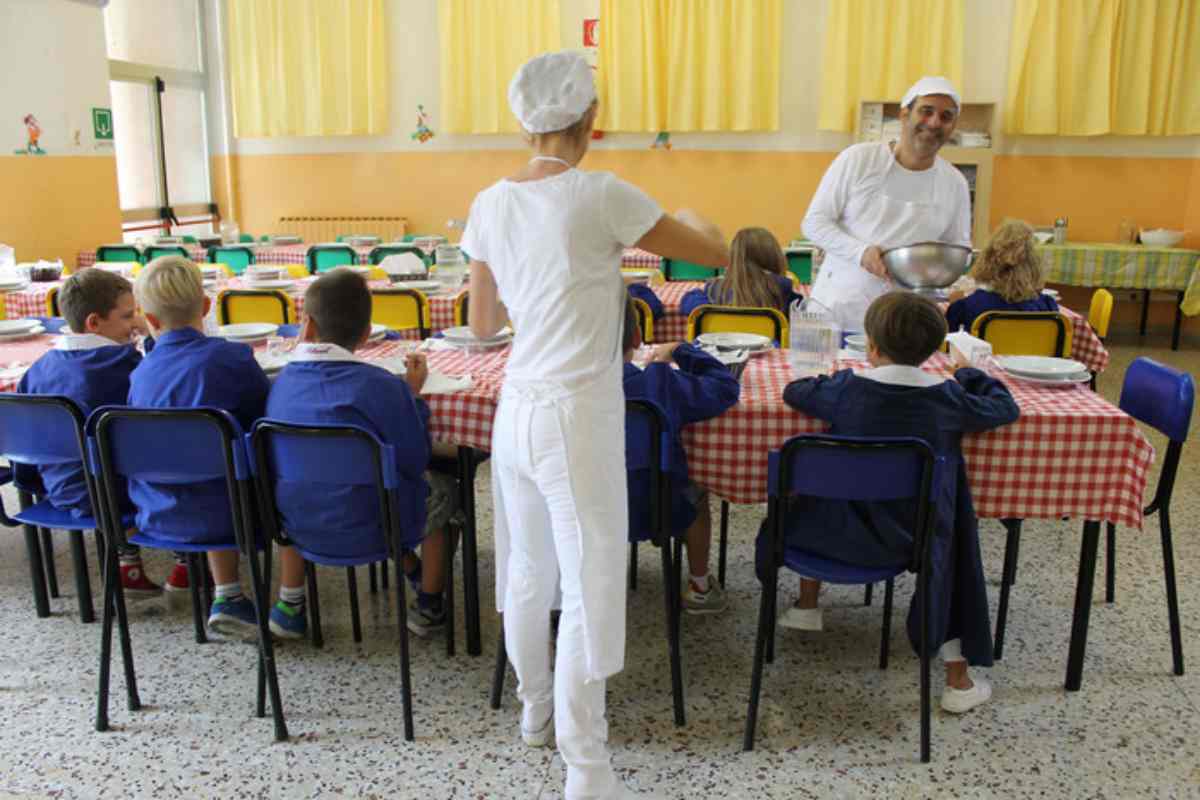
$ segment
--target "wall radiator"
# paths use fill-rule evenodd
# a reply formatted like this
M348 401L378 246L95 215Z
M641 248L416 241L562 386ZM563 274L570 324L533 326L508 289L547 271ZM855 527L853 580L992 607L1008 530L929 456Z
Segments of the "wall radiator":
M333 242L338 236L353 235L372 235L380 237L383 242L397 241L407 233L407 218L398 216L280 216L275 234L282 235L296 235L302 237L306 244Z

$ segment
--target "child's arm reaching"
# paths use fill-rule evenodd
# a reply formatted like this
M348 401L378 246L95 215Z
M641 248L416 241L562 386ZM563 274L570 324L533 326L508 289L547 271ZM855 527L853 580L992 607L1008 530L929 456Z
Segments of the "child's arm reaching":
M665 345L658 349L662 357L654 360L669 363L673 360L681 368L677 371L666 367L650 368L646 370L647 383L652 387L651 396L656 398L667 397L678 412L681 425L716 417L738 402L741 386L724 364L696 347L685 344Z
M833 415L839 403L845 381L853 373L847 370L828 376L819 376L799 379L791 383L785 388L783 398L788 405L810 416L832 422Z
M963 430L969 432L987 430L1009 424L1017 420L1019 416L1019 408L1005 385L980 370L970 367L958 369L955 373L955 379L964 391L962 415Z

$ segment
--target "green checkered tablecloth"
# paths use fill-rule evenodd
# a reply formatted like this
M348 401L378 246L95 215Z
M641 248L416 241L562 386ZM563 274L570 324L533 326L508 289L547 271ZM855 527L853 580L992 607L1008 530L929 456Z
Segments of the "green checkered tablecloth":
M1075 286L1169 290L1186 292L1181 306L1185 314L1194 315L1200 312L1200 251L1174 248L1152 248L1140 245L1078 243L1059 245L1040 245L1045 281Z

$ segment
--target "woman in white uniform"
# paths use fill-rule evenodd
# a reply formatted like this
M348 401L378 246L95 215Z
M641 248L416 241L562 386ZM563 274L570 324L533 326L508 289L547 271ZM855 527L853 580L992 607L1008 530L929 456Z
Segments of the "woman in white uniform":
M605 680L622 668L624 659L627 520L621 332L626 291L619 271L623 248L633 245L662 255L711 266L726 266L728 249L667 215L642 191L608 173L588 173L575 168L587 151L596 111L596 95L590 68L579 54L560 52L537 56L519 69L509 88L509 103L528 135L535 156L518 172L476 196L461 246L471 255L469 323L476 336L492 335L510 318L516 332L493 429L492 471L496 524L497 604L504 616L506 649L518 677L522 737L532 746L548 746L557 728L557 743L567 767L566 798L631 797L615 776L606 745ZM560 589L562 606L554 673L549 670L549 613Z
M812 297L830 310L844 330L861 331L866 309L874 299L892 288L880 253L891 247L923 241L938 241L971 245L971 211L968 184L959 170L936 154L954 132L961 99L952 85L946 78L924 77L911 87L901 102L901 139L894 143L859 143L842 151L824 175L803 221L805 236L827 253L813 288Z

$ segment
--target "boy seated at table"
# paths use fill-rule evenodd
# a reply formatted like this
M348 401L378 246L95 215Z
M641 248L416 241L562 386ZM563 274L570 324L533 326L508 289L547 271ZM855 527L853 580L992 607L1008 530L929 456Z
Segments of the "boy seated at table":
M679 307L685 317L701 305L709 304L747 308L754 307L774 308L787 316L792 302L798 298L791 277L786 256L774 235L764 228L743 228L735 236L730 249L730 263L723 276L708 280L703 287L684 294Z
M786 387L783 400L798 411L831 423L832 435L923 438L939 456L946 457L956 478L935 501L937 509L932 556L929 641L930 649L940 647L947 674L941 705L947 712L962 713L990 699L991 685L982 678L969 676L967 665L992 665L990 623L976 520L961 451L962 434L990 430L1016 421L1020 411L1005 386L978 369L961 368L948 380L920 368L940 346L946 333L946 321L934 303L914 293L894 291L877 298L866 311L867 358L872 368L859 374L848 369L826 376L797 380ZM810 499L794 499L788 509L788 546L838 561L872 567L909 565L916 508L910 501L870 503ZM820 582L802 578L799 600L779 617L780 626L805 630L821 630L823 621L817 604ZM769 531L765 523L758 536L756 558L760 579L764 577L769 549ZM918 645L919 623L915 599L908 618L909 637L915 649Z
M416 592L407 615L408 628L423 637L444 629L444 548L449 545L445 527L456 509L456 482L452 477L428 471L432 447L428 430L429 406L418 396L428 374L424 355L410 352L407 359L404 379L354 356L370 335L372 299L365 279L350 270L336 269L321 276L307 288L299 344L272 387L267 404L268 418L299 424L342 424L363 427L394 447L401 481L400 525L406 548L401 559L402 568ZM355 539L361 539L366 552L372 549L381 527L375 490L369 487L331 487L293 482L280 482L275 490L285 532L303 530L315 535L338 535L340 553L353 548ZM280 599L270 612L270 629L279 638L302 638L307 630L303 558L293 547L280 548L281 576ZM420 542L423 560L411 550Z
M994 233L970 271L970 277L975 283L974 291L966 295L959 291L951 291L950 302L945 313L950 331L970 331L976 317L988 311L1058 311L1058 305L1054 298L1042 293L1044 286L1040 258L1036 251L1032 227L1020 220L1006 220Z
M173 408L216 407L229 412L246 432L264 412L269 384L249 345L206 336L203 323L212 303L203 290L201 272L195 263L180 256L164 256L147 263L134 284L136 298L156 335L156 345L131 375L128 403L140 407ZM227 489L224 478L187 485L167 485L137 480L130 481L129 494L137 510L137 526L165 538L174 536L194 542L232 540L233 532ZM216 588L207 627L220 634L250 638L258 635L254 604L242 593L237 550L220 550L207 553Z
M59 289L58 302L71 333L64 333L50 350L33 364L20 381L17 392L26 394L66 396L78 405L85 418L99 406L124 404L129 391L130 375L143 358L132 342L133 335L149 333L145 321L137 311L131 283L119 275L96 269L84 269L70 276ZM45 465L37 469L45 498L57 509L69 512L74 518L91 517L93 513L81 462L67 464ZM146 578L138 546L130 545L119 551L120 577L125 594L131 599L143 599L160 595L163 589ZM182 579L184 590L188 587L186 569L177 564L167 584Z
M666 414L671 440L670 476L672 504L670 518L673 535L685 535L690 575L682 595L684 611L694 614L716 613L725 609L726 601L722 588L710 575L708 567L711 542L711 521L707 493L688 479L687 462L680 437L683 426L718 416L738 402L741 385L720 361L692 345L684 343L663 344L654 349L654 356L643 370L632 364L633 353L643 344L633 303L627 300L624 327L624 392L627 400L649 400L658 404ZM648 482L630 474L628 497L631 533L636 536L650 533L650 499ZM645 447L646 443L639 442L631 445Z

